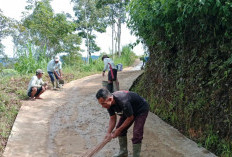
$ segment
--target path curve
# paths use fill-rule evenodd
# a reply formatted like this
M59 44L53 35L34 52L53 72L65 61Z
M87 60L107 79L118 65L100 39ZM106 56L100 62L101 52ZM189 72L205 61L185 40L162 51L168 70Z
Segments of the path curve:
M65 85L62 91L48 91L42 96L44 100L28 101L24 101L22 106L18 114L15 122L4 153L4 157L76 157L95 146L102 141L106 131L109 117L107 111L100 106L97 102L95 96L96 91L101 87L102 76L99 74L73 81ZM143 143L142 148L142 157L214 157L215 155L202 148L198 147L196 143L188 139L171 126L166 123L152 113L149 113L145 126ZM119 73L120 87L121 90L128 90L134 81L142 72L132 68L128 68ZM118 149L118 142L115 138L103 148L96 156L99 157L111 157ZM132 139L132 129L129 129L128 139ZM129 153L131 154L132 145L129 140Z

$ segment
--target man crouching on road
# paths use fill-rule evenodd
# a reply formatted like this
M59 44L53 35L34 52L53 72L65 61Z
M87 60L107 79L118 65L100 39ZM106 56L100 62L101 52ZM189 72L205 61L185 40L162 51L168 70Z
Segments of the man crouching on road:
M43 73L44 73L41 69L37 69L36 72L36 76L33 76L29 83L28 88L28 95L31 99L32 100L39 99L43 99L39 96L47 89L47 83L44 83L42 79Z
M127 91L117 91L111 94L107 89L101 89L97 92L96 97L100 105L108 110L110 117L109 125L107 133L105 137L107 139L116 138L117 136L119 140L120 150L118 154L113 157L127 157L128 155L127 144L127 131L133 123L134 121L133 136L132 140L133 146L133 157L138 157L140 156L141 148L141 144L143 137L144 124L148 115L149 109L149 105L145 100L145 99L141 97L137 94L133 92ZM116 124L117 118L116 114L120 115L121 117L117 125L117 127ZM116 129L114 131L115 125Z

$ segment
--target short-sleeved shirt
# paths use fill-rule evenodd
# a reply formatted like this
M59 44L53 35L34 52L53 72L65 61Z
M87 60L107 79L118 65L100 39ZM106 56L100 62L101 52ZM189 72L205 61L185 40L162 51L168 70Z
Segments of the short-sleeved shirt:
M144 98L143 98L137 94L133 92L127 91L118 91L113 93L113 96L116 104L112 105L108 110L110 116L112 116L116 114L121 115L127 117L133 116L131 115L137 116L145 112L148 112L149 110L149 105Z
M47 66L47 71L50 72L58 71L58 70L62 69L62 63L60 61L57 63L56 64L54 60L52 60L50 61L49 62Z
M41 77L40 80L37 76L33 76L28 85L27 93L28 92L29 92L31 88L31 87L35 87L40 88L44 83Z

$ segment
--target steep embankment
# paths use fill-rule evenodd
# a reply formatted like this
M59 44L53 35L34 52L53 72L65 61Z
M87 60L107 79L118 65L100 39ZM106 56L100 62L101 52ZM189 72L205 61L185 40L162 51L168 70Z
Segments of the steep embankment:
M149 61L146 67L145 72L136 86L134 90L138 92L146 98L153 105L151 110L163 119L167 121L206 148L221 156L232 156L232 88L232 56L231 52L232 46L232 29L231 25L232 17L232 9L230 0L222 0L218 1L212 0L207 1L197 0L185 1L187 0L169 0L165 1L161 0L132 0L129 7L130 18L129 22L129 26L147 47L150 55Z

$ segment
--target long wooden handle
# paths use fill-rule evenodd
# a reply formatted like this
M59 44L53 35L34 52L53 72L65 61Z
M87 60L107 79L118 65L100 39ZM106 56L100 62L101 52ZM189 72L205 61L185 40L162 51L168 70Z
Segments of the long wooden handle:
M85 152L84 154L79 157L92 157L104 147L110 140L108 139L106 139L99 144L93 149L90 151Z

